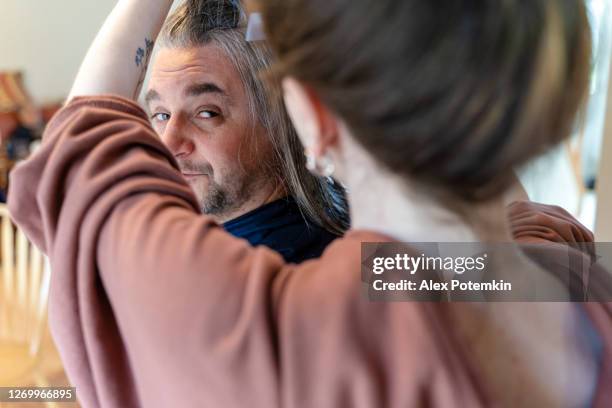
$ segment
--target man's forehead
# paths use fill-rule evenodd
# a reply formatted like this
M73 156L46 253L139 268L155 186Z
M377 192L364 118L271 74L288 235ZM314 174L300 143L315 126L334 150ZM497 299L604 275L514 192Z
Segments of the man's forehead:
M181 92L191 96L203 93L213 93L222 96L228 96L238 90L236 85L242 85L238 72L227 56L220 50L213 46L205 46L190 48L162 48L153 62L149 84L149 90L156 96L163 95L168 89L172 92Z
M186 48L161 48L154 59L152 67L152 75L163 76L165 75L198 73L221 77L221 78L238 74L230 59L223 51L212 45Z

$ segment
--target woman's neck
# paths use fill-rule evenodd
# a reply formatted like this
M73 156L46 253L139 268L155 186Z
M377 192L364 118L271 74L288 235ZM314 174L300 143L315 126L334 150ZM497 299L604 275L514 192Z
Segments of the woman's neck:
M362 229L380 232L403 242L511 242L512 238L507 220L504 196L482 203L469 203L447 197L439 197L416 183L411 183L392 173L382 169L369 157L364 159L364 165L352 169L345 178L349 193L352 225L353 229Z

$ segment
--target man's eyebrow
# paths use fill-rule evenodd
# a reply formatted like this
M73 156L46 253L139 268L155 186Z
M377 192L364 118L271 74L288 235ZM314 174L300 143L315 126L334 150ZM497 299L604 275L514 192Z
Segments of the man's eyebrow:
M153 89L150 89L146 94L144 100L147 105L148 105L154 100L159 100L160 98L160 96L158 92Z
M198 96L202 94L209 93L216 93L222 96L227 97L227 95L225 91L215 84L210 82L206 82L200 83L193 84L187 87L184 92L185 96Z

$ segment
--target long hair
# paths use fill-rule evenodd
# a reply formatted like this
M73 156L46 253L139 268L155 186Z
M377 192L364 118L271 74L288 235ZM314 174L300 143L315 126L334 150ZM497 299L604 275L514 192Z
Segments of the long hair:
M485 200L502 192L513 180L513 168L546 151L570 135L588 90L591 49L589 25L583 0L506 0L502 1L446 0L267 0L258 2L269 43L278 60L273 70L277 77L290 76L309 86L333 112L342 118L354 137L380 163L400 176L451 192L458 198L472 201Z
M162 30L160 41L161 46L179 48L197 47L212 44L224 52L236 68L242 80L248 99L249 110L253 123L259 123L266 131L274 152L274 158L268 163L262 163L283 184L289 195L293 197L306 220L314 223L337 235L342 235L349 226L348 209L344 188L331 179L315 176L307 170L302 146L285 108L279 83L262 78L272 64L272 54L266 42L247 42L245 38L246 26L245 16L238 1L224 0L186 0L168 18ZM256 138L244 138L250 140Z

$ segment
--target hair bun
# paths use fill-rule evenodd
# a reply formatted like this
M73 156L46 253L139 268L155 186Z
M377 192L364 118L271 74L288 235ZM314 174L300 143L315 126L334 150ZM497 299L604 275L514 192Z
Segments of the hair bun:
M242 9L238 0L186 0L186 7L187 13L201 21L204 26L209 30L214 28L225 29L237 28L241 24L242 16Z

